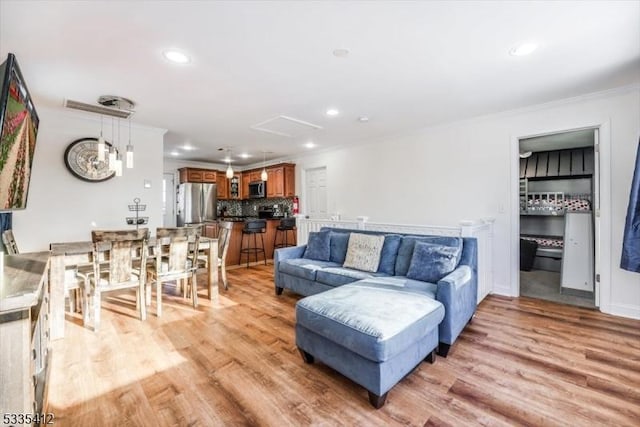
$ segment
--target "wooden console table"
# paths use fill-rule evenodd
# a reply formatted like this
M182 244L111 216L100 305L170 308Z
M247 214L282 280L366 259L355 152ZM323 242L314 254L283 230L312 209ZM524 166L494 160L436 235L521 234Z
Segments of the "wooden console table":
M26 416L43 413L46 406L46 389L51 359L49 321L49 252L37 252L18 255L0 255L0 322L0 413L5 414L20 414ZM25 424L32 424L24 418Z
M93 242L87 241L83 242L50 243L51 255L51 269L50 273L51 289L51 340L64 338L65 316L65 295L64 291L65 267L89 263L93 247ZM199 249L207 251L208 255L208 298L214 302L218 301L218 238L200 237ZM155 246L155 238L151 238L148 243L150 250Z

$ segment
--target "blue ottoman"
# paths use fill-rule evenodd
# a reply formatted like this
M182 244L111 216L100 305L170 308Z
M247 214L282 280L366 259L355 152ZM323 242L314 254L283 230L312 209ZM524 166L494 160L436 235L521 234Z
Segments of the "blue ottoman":
M301 299L296 305L296 343L306 363L312 363L316 358L368 390L370 402L376 409L382 407L391 388L425 359L433 364L438 343L438 326L444 316L444 306L429 295L416 290L386 286L363 280Z

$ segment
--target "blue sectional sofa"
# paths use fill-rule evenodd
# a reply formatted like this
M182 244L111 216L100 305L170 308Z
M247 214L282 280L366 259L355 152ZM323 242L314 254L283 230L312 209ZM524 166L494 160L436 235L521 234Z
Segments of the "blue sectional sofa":
M313 295L355 282L382 289L414 292L421 297L427 296L440 302L444 309L444 316L438 327L438 354L446 357L451 346L475 313L477 302L477 243L476 238L445 237L331 228L326 227L315 233L310 233L307 245L277 249L274 254L274 273L275 291L278 296L286 289L305 296ZM380 236L371 251L380 257L371 259L353 256L354 253L362 255L363 248L361 243L358 253L354 249L352 233L359 235ZM363 265L362 269L352 267Z

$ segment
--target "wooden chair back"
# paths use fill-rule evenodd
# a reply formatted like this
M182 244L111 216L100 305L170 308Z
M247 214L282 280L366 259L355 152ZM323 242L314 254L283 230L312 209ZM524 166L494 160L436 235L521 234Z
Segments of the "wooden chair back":
M231 238L231 235L233 227L233 222L220 222L218 225L219 229L218 238L218 254L220 259L222 263L225 263L228 250Z
M2 240L4 244L7 254L11 255L15 255L20 254L12 231L13 230L9 229L2 232Z
M199 229L195 227L175 227L171 228L156 228L156 243L155 247L156 265L156 270L157 274L171 274L186 273L194 270L197 264L196 259L198 251L200 235Z
M140 280L144 281L146 276L140 266L146 265L148 229L144 228L137 230L92 230L92 240L94 244L93 256L94 264L94 277L107 280L105 282L99 281L100 287L118 287L128 284L134 285ZM105 269L105 263L101 260L108 260L108 264ZM105 270L108 272L108 277L104 277Z

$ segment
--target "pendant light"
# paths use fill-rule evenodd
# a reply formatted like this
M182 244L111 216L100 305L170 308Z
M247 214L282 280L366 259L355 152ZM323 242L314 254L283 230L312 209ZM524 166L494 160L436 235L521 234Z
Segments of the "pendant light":
M261 179L266 182L268 178L268 175L266 169L266 153L267 152L263 151L263 169L261 173Z
M114 170L115 172L116 154L116 149L114 145L115 141L115 132L114 121L112 117L112 144L109 148L108 161L108 170L113 172Z
M122 156L118 149L117 151L116 149L116 156L114 170L115 168L115 173L116 177L121 177L122 175ZM118 148L120 148L120 119L118 119Z
M234 172L232 168L231 163L230 151L228 149L227 151L227 155L228 167L226 171L226 176L229 180L230 179L234 177Z
M129 125L128 144L126 147L126 167L130 169L134 167L134 157L133 146L131 143L131 120L129 117Z
M103 135L103 117L101 114L101 126L100 135L98 139L97 150L98 150L97 157L98 161L100 162L104 162L105 160L105 141Z

